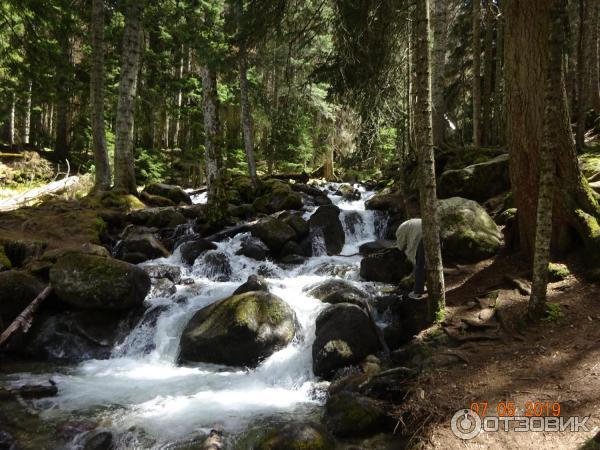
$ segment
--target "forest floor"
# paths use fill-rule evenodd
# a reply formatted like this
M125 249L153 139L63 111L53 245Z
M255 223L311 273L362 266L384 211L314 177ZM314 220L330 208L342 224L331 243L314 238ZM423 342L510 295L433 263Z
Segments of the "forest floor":
M589 283L575 275L570 275L563 280L549 285L548 298L554 313L537 325L526 321L527 295L509 285L506 275L525 278L526 267L517 256L502 256L474 265L461 267L448 277L447 288L448 314L443 328L450 332L455 324L470 314L491 290L497 295L495 307L497 327L481 327L452 350L461 357L462 363L425 371L414 385L406 408L418 418L412 427L416 438L424 449L600 449L600 442L592 440L600 428L600 286ZM474 402L479 404L480 413L487 402L486 416L501 416L513 403L518 416L532 412L530 403L541 402L544 415L552 415L552 404L559 403L561 416L590 417L586 424L588 432L518 432L514 431L482 432L471 440L457 439L451 429L451 418L457 410L471 407ZM567 264L576 275L582 268L576 260Z

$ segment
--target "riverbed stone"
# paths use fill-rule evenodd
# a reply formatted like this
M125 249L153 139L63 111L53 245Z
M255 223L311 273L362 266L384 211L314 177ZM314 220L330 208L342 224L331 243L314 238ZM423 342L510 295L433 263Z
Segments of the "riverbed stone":
M340 213L340 209L334 205L325 205L318 208L314 214L310 217L309 222L310 232L313 239L318 236L323 238L326 250L330 254L339 254L342 250L345 243L345 232L339 217Z
M229 280L232 274L233 270L228 257L225 253L217 251L209 251L202 256L199 265L203 274L211 280L223 282Z
M9 325L41 292L45 286L38 279L24 271L12 270L8 271L0 272L0 325L2 330Z
M290 344L294 338L299 327L295 313L287 303L275 295L260 291L255 291L229 297L214 303L198 311L192 318L182 333L179 363L202 362L239 366L255 367L274 352Z
M365 202L366 209L373 210L379 210L386 211L390 213L400 212L403 211L403 204L402 197L399 191L393 190L389 188L386 188L381 191Z
M153 234L147 233L134 235L119 242L116 249L115 256L116 258L133 264L137 264L149 260L163 257L167 257L171 254L160 241Z
M181 256L183 261L189 265L193 265L195 260L202 254L210 250L216 250L217 246L215 243L205 239L198 238L191 241L185 243L181 245L180 250Z
M269 252L269 248L258 238L251 236L246 236L241 242L240 249L236 253L236 255L241 255L260 261L264 261L267 257Z
M324 417L324 421L328 430L336 436L344 438L351 437L365 437L386 429L386 425L390 422L384 409L379 402L373 399L350 392L342 391L329 397L326 403Z
M503 247L503 236L499 228L483 207L474 201L458 197L453 197L439 201L440 228L443 245L443 252L446 257L467 262L476 262L494 255Z
M349 303L357 305L364 309L369 298L369 294L362 289L345 280L337 279L330 279L325 281L315 284L305 288L305 292L309 295L318 299L325 303L335 304L342 303Z
M269 430L262 439L258 446L258 450L334 450L336 447L335 440L323 426L316 423L302 422L300 423L291 423Z
M367 255L361 260L360 271L360 275L364 280L371 281L397 284L406 276L410 274L412 270L412 266L403 252L396 248L389 248Z
M237 295L242 294L247 292L260 291L269 292L268 284L264 278L258 275L250 275L245 283L241 285L234 291L233 295Z
M357 305L345 303L340 303L329 307L320 313L316 320L316 337L312 347L313 365L313 370L316 375L325 379L331 379L338 369L357 364L370 354L375 353L379 350L379 341L372 322L367 313Z
M77 308L111 310L126 310L142 304L150 289L150 278L146 272L137 266L115 259L75 253L69 253L59 259L50 271L50 280L56 294L62 301Z
M305 237L309 234L309 225L307 221L303 219L301 215L297 214L285 214L284 216L279 218L285 223L292 227L296 233L298 239L301 239Z
M252 235L262 240L270 250L279 255L279 253L286 242L296 239L296 233L292 227L281 220L271 217L267 217L260 220L252 226L251 231Z
M145 187L144 192L151 195L161 196L170 200L176 204L182 203L187 205L191 205L192 201L189 195L179 186L160 183L152 183Z
M384 250L395 247L395 241L391 240L385 240L381 239L383 240L378 240L365 243L359 246L359 253L364 256L366 256Z

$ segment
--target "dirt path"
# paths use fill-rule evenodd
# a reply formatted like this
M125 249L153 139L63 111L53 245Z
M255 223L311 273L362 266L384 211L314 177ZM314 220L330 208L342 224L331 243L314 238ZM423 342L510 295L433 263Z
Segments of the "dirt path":
M492 289L497 290L495 313L497 326L478 329L469 335L486 335L494 340L467 340L454 344L453 349L464 362L450 366L433 369L423 374L415 385L409 406L417 412L422 428L418 433L424 449L600 449L600 443L591 443L592 439L600 429L600 287L583 281L572 275L561 281L550 285L549 302L557 305L554 318L532 325L525 320L527 297L511 287L505 278L505 274L523 275L523 267L518 259L505 257L462 268L449 279L447 328L451 329L473 310L479 311L476 298ZM471 440L459 440L450 429L451 418L456 411L478 402L480 411L487 405L486 416L511 415L510 409L514 404L516 416L535 413L536 401L538 410L550 416L560 408L560 416L591 416L586 423L589 432L519 432L515 431L483 432Z

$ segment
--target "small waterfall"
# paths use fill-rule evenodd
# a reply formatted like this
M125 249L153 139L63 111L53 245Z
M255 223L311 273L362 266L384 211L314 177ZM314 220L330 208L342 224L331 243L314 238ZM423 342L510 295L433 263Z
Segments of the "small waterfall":
M175 293L166 297L154 296L146 299L147 309L145 316L124 341L114 349L110 359L86 361L70 371L51 375L59 387L59 396L38 403L48 418L67 414L96 415L118 434L133 428L141 430L155 441L155 449L176 441L188 439L220 423L231 437L249 427L290 415L296 420L311 418L318 413L324 399L314 393L318 382L312 372L312 344L314 340L316 317L325 306L319 301L306 295L303 288L335 276L359 284L360 257L327 256L323 236L315 236L312 243L314 256L299 266L285 267L270 261L258 261L236 254L248 232L217 243L217 248L200 256L191 267L181 261L180 249L176 249L170 257L146 262L142 264L166 264L180 267L182 281L177 284ZM181 333L192 316L200 309L230 295L248 276L257 273L266 276L271 292L285 300L296 313L303 338L276 352L252 370L206 364L179 367L177 360ZM341 196L330 195L331 201L341 209L340 217L347 239L342 253L348 255L357 253L360 244L378 238L376 213L365 209L364 202L373 194L356 185L361 195L359 200L344 200ZM194 232L189 228L182 228L178 234L183 236ZM193 197L194 203L202 203L205 193ZM47 381L48 374L26 375ZM330 184L329 194L337 190L336 184ZM316 208L304 212L307 219Z

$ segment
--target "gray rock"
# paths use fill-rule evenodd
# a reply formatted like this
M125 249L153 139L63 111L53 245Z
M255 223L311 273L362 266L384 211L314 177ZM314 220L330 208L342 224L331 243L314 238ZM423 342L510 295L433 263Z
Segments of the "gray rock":
M406 276L411 274L412 266L403 252L396 248L390 248L374 253L372 253L362 259L360 267L360 275L364 280L371 281L397 284Z
M251 231L252 235L262 240L270 250L278 255L285 243L291 240L295 240L297 236L296 233L292 227L280 220L272 217L267 217L260 220L252 226Z
M26 272L15 270L0 272L0 325L2 330L10 325L15 318L40 294L44 287L42 283L36 278Z
M192 241L187 242L181 245L180 249L182 260L188 264L193 265L195 260L202 254L207 251L217 249L217 245L214 243L205 239L198 238Z
M309 222L310 232L312 237L319 236L323 238L327 252L330 254L338 254L341 252L345 242L345 233L339 217L340 211L338 207L334 205L327 205L325 206L320 206L314 214L310 217Z
M269 292L268 285L264 278L258 275L250 275L245 283L241 285L234 291L233 295L239 295L247 292L260 291Z
M267 432L258 445L258 450L334 450L336 446L334 439L323 426L315 423L290 423L267 431Z
M159 196L164 197L172 201L176 204L182 203L187 205L191 205L192 203L190 196L180 187L175 185L171 185L159 183L151 183L142 191L151 195L155 195Z

